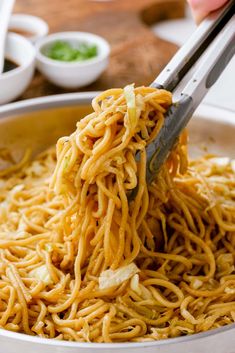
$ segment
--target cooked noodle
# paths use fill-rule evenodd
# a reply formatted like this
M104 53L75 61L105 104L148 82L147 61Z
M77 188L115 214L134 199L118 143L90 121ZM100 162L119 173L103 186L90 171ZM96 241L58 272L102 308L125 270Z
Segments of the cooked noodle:
M217 158L211 155L187 163L187 137L184 132L177 147L170 156L152 185L146 185L145 172L146 156L145 147L159 132L164 120L164 114L171 103L171 94L166 91L143 87L129 88L108 90L93 100L93 113L80 120L74 133L57 141L57 151L51 149L44 152L29 164L25 158L19 167L10 168L1 174L0 203L0 328L42 337L78 341L108 342L156 340L200 332L235 322L235 273L234 269L235 243L235 165L227 158ZM138 182L139 186L135 201L128 201L128 195ZM141 152L139 162L134 159L137 152Z

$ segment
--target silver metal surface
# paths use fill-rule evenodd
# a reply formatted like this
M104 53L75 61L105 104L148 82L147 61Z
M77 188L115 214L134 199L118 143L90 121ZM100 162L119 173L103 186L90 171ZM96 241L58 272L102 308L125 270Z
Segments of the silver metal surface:
M42 98L10 104L4 107L0 107L0 148L8 148L18 155L22 154L26 147L31 146L35 154L53 144L59 136L70 133L75 127L76 121L91 110L89 104L96 93L71 94ZM134 353L235 353L235 324L200 334L153 342L105 344L83 343L70 342L44 339L7 331L0 329L0 353L13 353L18 352L33 353ZM190 139L190 150L193 155L205 154L205 146L212 153L217 153L235 158L234 138L235 134L235 113L207 106L202 106L191 121L189 125Z
M10 113L10 115L18 114L43 110L53 108L56 106L57 108L61 107L70 106L75 106L83 104L89 104L94 97L100 93L99 91L92 91L90 92L72 93L66 94L60 95L62 94L56 95L43 97L30 99L7 104L0 106L0 118L5 117Z

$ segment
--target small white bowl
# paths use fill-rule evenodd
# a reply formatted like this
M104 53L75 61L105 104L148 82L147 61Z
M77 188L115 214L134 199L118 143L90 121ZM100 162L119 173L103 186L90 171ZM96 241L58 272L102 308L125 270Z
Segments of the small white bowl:
M33 43L34 43L38 40L43 38L47 35L49 30L48 25L44 20L39 17L34 16L30 15L20 14L13 14L10 19L9 26L9 31L15 32L24 36ZM32 34L28 36L24 35L24 31L26 33Z
M35 49L31 43L26 39L22 36L12 33L8 33L6 41L6 45L5 58L9 59L19 65L18 67L12 70L5 73L0 74L0 105L11 101L15 99L23 93L28 86L32 79L35 67Z
M36 43L36 53L37 67L42 74L50 81L56 85L65 88L71 88L73 89L88 85L96 80L106 68L108 64L110 51L110 47L107 41L103 39L103 38L93 34L84 32L64 32L52 34L41 40ZM43 51L50 47L52 43L59 40L68 42L72 44L81 43L93 44L97 46L98 52L96 57L83 61L69 62L65 62L51 59L44 55Z

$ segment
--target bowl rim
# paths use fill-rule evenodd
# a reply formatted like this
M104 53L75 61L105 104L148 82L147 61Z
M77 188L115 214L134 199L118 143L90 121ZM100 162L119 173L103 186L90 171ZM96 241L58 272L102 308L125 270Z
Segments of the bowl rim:
M34 28L35 33L31 36L26 39L30 40L30 41L38 39L48 34L49 28L48 23L42 18L41 17L28 14L20 13L16 13L11 16L9 23L9 31L10 33L12 29L22 29L32 31L32 28ZM14 24L16 22L19 24Z
M100 353L112 349L119 349L126 348L126 349L154 347L164 346L195 341L206 338L225 333L232 330L235 332L235 323L233 323L219 328L191 335L183 336L156 341L142 342L105 343L78 342L60 341L55 339L45 338L0 329L0 337L31 343L50 346L68 348L95 349L100 351ZM82 104L89 104L94 97L100 93L100 91L94 91L92 92L68 93L30 99L18 102L9 103L4 106L0 107L0 119L17 119L21 117L23 113L28 113L36 111L51 109L55 108L72 106ZM225 122L229 125L235 126L234 111L206 103L200 105L194 114L196 118L205 119L209 121L214 121Z
M34 62L36 55L35 49L31 42L21 35L14 33L8 33L7 36L6 41L13 41L13 43L16 39L18 41L20 40L23 45L28 47L31 52L31 57L24 63L16 68L12 70L1 74L0 77L0 82L5 79L9 78L18 74L21 72L22 72L27 68L31 66ZM13 60L15 59L13 58L12 58Z
M45 65L60 68L73 68L94 66L96 64L103 61L110 55L110 46L107 40L100 36L96 34L88 32L74 31L67 31L63 32L59 32L53 33L37 41L35 46L36 48L36 59ZM68 40L70 39L79 41L82 40L87 40L92 42L100 48L102 48L103 52L92 58L82 61L64 62L66 61L55 60L48 57L41 52L41 50L46 44L50 44L58 40Z

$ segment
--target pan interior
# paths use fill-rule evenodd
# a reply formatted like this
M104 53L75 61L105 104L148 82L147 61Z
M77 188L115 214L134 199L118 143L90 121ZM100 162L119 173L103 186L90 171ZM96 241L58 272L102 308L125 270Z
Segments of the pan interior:
M11 163L5 158L6 152L11 155L13 163L19 161L23 156L27 148L30 148L32 152L32 158L40 152L56 143L57 139L62 136L68 135L75 130L77 121L91 112L91 106L87 105L80 105L71 107L55 108L19 115L0 119L0 170L4 169ZM235 157L234 141L235 131L235 118L233 124L227 122L221 119L211 120L213 119L197 116L191 120L188 127L189 133L189 153L191 157L199 156L208 153L214 153L220 156L224 156Z
M32 152L32 158L39 153L55 143L59 137L70 134L76 127L76 122L84 116L91 112L91 107L88 105L78 105L78 106L55 108L14 116L10 116L0 119L0 169L4 169L9 161L1 157L6 154L2 152L7 150L12 155L14 162L19 161L27 148L31 148ZM213 116L208 115L201 116L199 115L192 119L188 127L190 144L189 151L191 157L199 156L208 153L214 153L223 156L228 156L235 159L234 137L235 135L235 120L229 122L221 116L221 118L213 120ZM8 333L16 338L23 337L20 334ZM223 328L217 331L223 332L227 328ZM185 340L181 336L178 341ZM35 336L35 342L39 343ZM63 344L67 344L65 341ZM1 335L4 336L3 332Z

